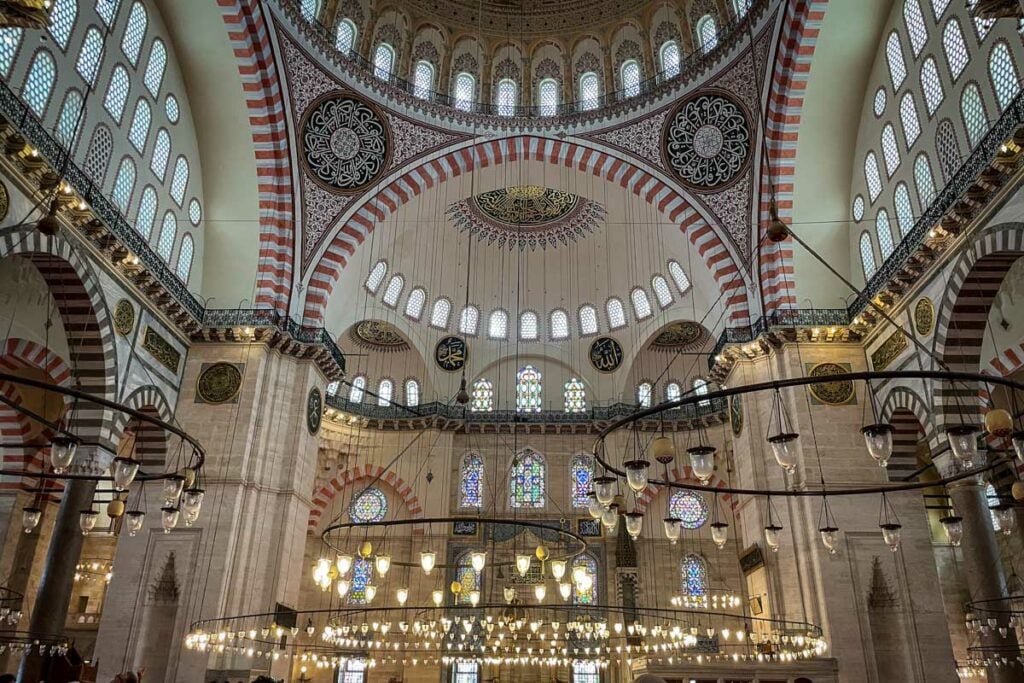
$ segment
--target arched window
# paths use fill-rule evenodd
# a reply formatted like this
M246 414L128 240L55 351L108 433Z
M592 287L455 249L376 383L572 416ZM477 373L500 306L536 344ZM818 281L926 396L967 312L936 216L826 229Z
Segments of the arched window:
M121 47L123 53L133 67L137 66L142 45L147 28L148 18L145 8L142 3L137 0L133 3L129 16L128 23L122 38Z
M387 263L381 260L374 266L366 280L364 285L371 294L375 294L383 282L387 272Z
M924 207L930 206L936 195L935 186L929 162L927 157L923 152L915 159L914 172L915 182L920 205Z
M159 180L163 181L165 177L170 154L170 138L166 129L160 128L157 133L151 161L151 169L155 175Z
M927 109L929 116L934 115L944 98L944 91L935 59L930 56L923 61L921 69L921 82Z
M357 35L357 28L353 22L348 18L344 18L336 25L335 46L338 51L347 56L349 52L353 49Z
M900 106L900 113L904 136L907 150L909 151L918 138L921 131L920 122L914 98L911 92L908 91L902 96Z
M181 281L187 283L189 278L193 260L194 250L194 243L191 234L186 234L183 239L179 251L176 269L176 274Z
M931 0L932 7L935 21L938 22L949 5L952 0Z
M394 387L392 380L386 378L381 380L378 385L377 396L377 402L378 406L389 406L392 402Z
M996 532L1001 531L1001 525L994 508L1002 504L997 491L991 482L986 485L986 501L990 511L990 517L993 529Z
M680 384L674 381L671 381L666 384L665 391L665 397L666 401L673 401L678 400L681 396L681 388Z
M517 102L517 85L515 81L508 78L504 78L499 81L496 93L496 100L497 112L499 116L514 116Z
M584 305L580 307L578 314L580 330L582 336L597 334L598 330L597 311L592 305Z
M173 199L180 207L183 203L189 177L189 166L187 161L184 156L178 156L175 165L170 188L170 194Z
M419 320L422 316L426 300L426 291L418 287L411 291L407 300L405 310L405 315L413 320Z
M460 314L459 333L474 336L477 334L479 321L479 310L473 305L466 305Z
M1020 87L1020 78L1012 58L1007 44L1003 41L997 41L992 49L989 58L989 69L990 77L1000 110L1005 110L1010 104L1019 91Z
M150 49L149 58L144 76L144 84L154 98L158 97L166 68L167 58L166 48L160 39L155 39Z
M873 248L870 237L867 232L861 234L859 244L860 254L864 276L866 281L871 279L875 273L876 267Z
M865 207L863 198L861 195L857 195L853 201L852 212L853 217L856 222L860 222L863 217Z
M451 310L451 304L449 300L445 298L439 298L434 302L431 314L430 325L435 328L445 330L448 328Z
M348 400L353 403L361 403L363 399L365 391L367 380L365 376L359 375L352 381Z
M126 212L131 199L136 177L136 170L135 165L131 158L125 157L121 162L116 175L111 197L115 205L120 209L122 213Z
M340 381L333 381L328 383L326 387L325 392L328 397L332 397L336 396L340 387Z
M93 25L87 30L76 64L76 70L89 86L93 84L103 55L103 40L101 32Z
M419 405L420 401L420 387L419 382L415 379L408 379L405 383L405 405L414 407Z
M165 261L169 262L170 260L176 236L176 219L174 215L171 211L167 211L164 216L160 233L157 245L157 252Z
M388 508L387 500L382 491L374 486L363 491L350 503L348 512L351 521L357 523L373 523L382 521L386 516Z
M643 408L651 407L653 392L653 387L651 383L645 381L637 385L636 392L636 396L638 405Z
M671 276L680 294L685 294L689 289L691 284L685 272L678 262L674 261L668 261L668 268Z
M707 521L709 514L709 509L707 504L699 493L687 490L677 490L671 495L668 508L669 516L680 520L680 525L683 529L694 530L701 528Z
M423 60L419 60L416 64L414 72L414 96L424 99L429 99L433 91L434 73L434 66L429 61Z
M69 89L66 94L59 113L56 129L58 141L67 149L71 149L74 142L79 122L79 116L82 106L82 94L76 89Z
M961 76L969 61L969 54L965 42L962 29L957 19L953 18L946 24L943 34L943 46L948 68L954 82Z
M459 582L461 586L461 591L456 597L456 604L471 604L471 600L470 593L474 591L480 591L482 583L481 578L481 572L478 572L472 567L470 553L465 551L458 559L456 563L455 580ZM458 680L453 677L453 682Z
M149 104L144 98L140 98L137 102L128 136L131 143L141 155L144 151L150 128L151 118L151 109Z
M22 28L0 28L0 74L4 77L8 76L23 35Z
M592 110L598 106L600 95L600 81L596 73L592 72L585 72L579 78L579 90L580 108L585 111Z
M105 24L109 26L113 21L119 9L120 0L96 0L95 5L95 9L97 13L101 18Z
M483 459L477 453L468 453L463 456L460 467L460 497L459 508L480 508L482 504L484 470Z
M129 77L127 71L122 65L119 64L114 67L111 77L104 99L104 107L114 121L120 124L129 91ZM76 110L75 115L79 113Z
M150 239L155 222L157 210L157 196L153 187L147 185L143 190L137 215L135 226L135 230L146 240Z
M718 39L716 23L713 15L707 14L700 18L696 25L697 42L699 47L705 54L714 49L717 45Z
M936 134L936 147L938 154L944 182L948 183L953 177L961 165L961 157L957 135L952 122L944 118L939 124Z
M66 50L74 27L77 14L77 0L56 0L50 11L48 31L61 50Z
M752 0L733 0L733 7L737 16L741 18L745 16L752 6Z
M894 203L901 239L910 233L914 225L914 215L908 188L906 184L901 181L896 186L894 193Z
M891 124L886 123L883 128L881 136L881 144L886 168L887 176L890 177L895 173L900 163L900 156L894 129Z
M94 130L86 155L84 163L84 172L96 183L102 185L106 175L112 151L113 142L111 133L105 125L98 125Z
M705 560L699 555L692 553L688 553L683 557L680 567L682 595L692 598L706 598L708 591L707 566Z
M550 313L549 329L549 333L552 340L564 340L569 338L569 332L568 315L566 311L559 309L555 309Z
M589 587L585 589L580 587L573 583L573 604L582 605L589 605L596 604L598 595L598 586L599 582L597 561L590 555L585 553L578 556L572 563L572 569L574 572L577 567L582 567L591 579L588 583Z
M538 92L539 112L541 116L553 116L558 113L559 97L559 86L557 81L551 78L547 78L540 81L538 85Z
M474 76L465 72L461 72L456 77L453 90L453 96L455 103L455 108L460 110L467 111L471 110L476 90Z
M678 45L674 40L670 40L663 43L659 51L662 72L666 78L672 78L679 75L680 71L680 53Z
M701 378L694 379L692 384L695 396L707 396L709 389L707 381ZM711 405L710 399L700 399L698 403L699 406L706 407Z
M887 99L886 92L884 86L880 86L876 91L873 102L873 111L876 118L881 117L885 110Z
M508 316L506 312L500 309L496 309L490 315L488 326L488 338L496 340L504 340L507 338L508 324Z
M581 381L574 377L564 384L564 408L566 413L582 413L586 411L586 394L585 387Z
M510 503L512 508L541 508L545 507L546 483L546 466L542 455L534 450L527 448L516 455L514 463L511 469L510 483Z
M638 320L641 320L651 316L653 312L650 303L647 293L641 288L637 287L631 291L631 300L635 315Z
M896 31L892 31L887 39L886 52L887 62L894 92L899 89L906 77L907 73L906 67L902 51L902 45L899 36Z
M470 410L473 412L490 412L493 408L493 386L491 382L484 377L474 382L471 398L471 405Z
M905 0L903 12L907 30L910 40L913 54L915 58L919 56L928 38L927 29L921 9L918 0Z
M519 327L519 339L525 341L533 341L538 339L538 317L536 313L532 311L527 311L520 314Z
M395 59L395 52L393 47L386 43L380 43L377 47L374 56L374 73L376 77L382 80L387 80L393 71Z
M542 375L533 365L526 365L518 371L516 387L516 412L540 412L542 400Z
M995 23L995 18L985 18L974 16L973 22L979 42L984 41ZM979 0L968 0L967 7L969 12L973 13Z
M634 97L640 94L640 67L638 61L630 59L624 62L620 68L620 73L622 88L625 97Z
M865 158L864 169L866 182L871 202L875 201L881 192L881 184L880 173L876 156L873 151L869 151Z
M180 113L177 99L174 95L169 93L165 98L165 112L170 123L175 124L178 122Z
M200 203L197 198L191 198L189 205L189 220L194 226L199 227L202 219L202 209Z
M389 282L382 299L384 304L390 307L394 308L397 304L404 286L404 278L400 275L394 275Z
M610 329L613 330L627 326L624 308L621 300L616 297L611 297L606 304L606 312L608 319Z
M56 75L56 68L54 60L50 53L45 50L39 50L34 56L26 76L25 82L22 92L22 98L37 116L42 117L49 103Z
M593 469L593 460L591 456L586 454L577 454L572 458L570 466L571 492L573 508L587 508L589 504L589 494L592 489Z
M651 286L659 305L663 309L669 307L673 302L673 297L667 281L662 275L657 275L652 278Z
M302 16L307 22L315 22L319 12L319 0L301 0L300 9Z
M884 262L892 253L894 249L894 243L891 230L890 222L887 211L883 208L880 208L876 217L876 235L879 243L882 261Z

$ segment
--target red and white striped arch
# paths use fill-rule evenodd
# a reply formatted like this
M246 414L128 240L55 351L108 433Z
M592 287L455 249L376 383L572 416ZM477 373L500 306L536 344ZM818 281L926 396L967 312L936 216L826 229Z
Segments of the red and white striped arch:
M668 481L676 483L700 484L698 478L694 475L689 465L677 465L668 471ZM657 496L662 489L666 487L649 484L636 500L636 509L641 512L646 512L650 504ZM718 496L723 503L735 509L739 500L728 493L723 493ZM727 484L716 475L713 475L706 486L713 488L724 488Z
M422 507L411 486L394 472L370 463L354 467L335 477L314 493L308 521L308 531L317 531L322 521L324 514L330 507L333 500L346 489L368 480L376 479L388 486L405 505L410 519L422 519L424 516ZM416 524L413 528L413 533L422 533L422 527Z
M525 160L541 161L592 174L627 189L676 223L698 252L719 286L731 325L748 325L750 317L746 283L735 256L730 252L727 244L679 192L649 172L612 154L576 143L532 136L518 136L468 145L419 164L366 199L340 227L308 278L303 316L304 325L322 325L328 300L348 260L373 231L376 225L418 195L450 179L480 168Z

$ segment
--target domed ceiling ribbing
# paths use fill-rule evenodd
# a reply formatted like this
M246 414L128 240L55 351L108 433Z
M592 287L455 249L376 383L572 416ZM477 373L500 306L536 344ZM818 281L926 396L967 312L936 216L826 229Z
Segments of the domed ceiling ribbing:
M571 30L576 31L630 14L648 4L640 0L595 0L591 2L582 2L578 0L486 0L479 2L468 0L409 0L408 5L419 12L464 28L472 28L485 33L512 34L551 34Z

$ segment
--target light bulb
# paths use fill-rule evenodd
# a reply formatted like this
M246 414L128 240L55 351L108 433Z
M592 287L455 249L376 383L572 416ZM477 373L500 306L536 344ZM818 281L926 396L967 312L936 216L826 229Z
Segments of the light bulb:
M388 573L391 565L391 557L388 555L384 555L378 554L375 558L375 568L379 575L383 577Z
M680 537L681 529L681 519L673 517L668 517L663 520L664 531L667 538L673 545L677 543Z
M779 532L783 528L774 524L770 524L764 528L764 534L766 543L772 552L777 552L779 548Z
M170 506L161 508L162 516L162 526L166 534L171 532L177 525L180 513L178 507L168 507Z
M112 472L114 487L119 491L124 491L131 485L139 469L139 462L129 458L119 457L115 457L112 463Z
M728 524L724 522L715 522L710 525L711 528L712 540L719 549L723 549L728 539Z
M566 562L563 560L553 560L549 563L551 569L552 577L557 581L561 581L565 574L566 570Z
M409 594L408 588L398 588L396 592L396 597L399 605L404 606L408 600Z
M624 513L626 531L632 539L635 540L639 537L642 529L643 521L643 514L632 510L632 512Z
M698 446L686 450L690 461L691 469L694 475L699 479L702 484L706 484L713 475L715 463L715 455L716 449L711 446Z
M979 428L972 425L957 425L947 428L947 438L954 456L968 468L972 467L973 461L978 455L977 435Z
M336 584L336 589L339 597L345 597L348 593L350 589L350 582L346 579L339 579Z
M861 429L869 455L882 467L886 467L893 450L893 443L894 427L889 424L882 423L865 426Z
M53 437L51 442L50 457L54 471L58 474L62 474L69 468L73 461L76 453L78 445L77 441L71 438L63 436Z
M83 535L87 535L94 529L98 516L98 512L89 508L88 510L82 510L79 517L80 527Z
M534 588L534 594L536 599L539 603L543 602L546 596L546 586L543 584L537 584Z
M571 597L572 591L572 584L568 582L560 582L558 585L560 594L563 600L567 600Z
M435 565L436 559L436 553L432 551L420 551L420 566L426 575L430 575Z
M639 493L643 491L647 486L648 480L648 470L650 463L645 460L636 459L625 462L623 466L626 472L627 484L634 492Z
M503 596L506 602L510 604L513 602L516 596L516 590L514 586L507 586L503 588Z
M484 569L486 562L486 553L481 551L475 551L470 553L470 563L475 572L479 572Z
M38 526L42 513L41 509L34 507L24 507L22 515L22 525L25 533L30 533Z
M879 525L882 530L883 540L892 552L896 552L899 548L901 533L901 525L897 523L886 523Z
M432 593L432 600L435 606L439 607L442 603L444 598L444 592L441 590L433 590Z
M520 554L516 554L516 567L521 577L526 577L531 565L532 559L530 555Z
M615 493L614 485L616 480L612 477L608 476L595 477L592 482L594 487L595 494L597 499L601 505L607 507L614 501Z
M781 433L768 438L768 440L777 463L789 474L795 473L798 457L796 442L799 434L791 433Z
M353 556L346 554L337 554L335 562L339 575L344 576L350 571L354 560Z
M469 600L472 607L476 607L480 602L481 594L479 590L473 590L469 592Z

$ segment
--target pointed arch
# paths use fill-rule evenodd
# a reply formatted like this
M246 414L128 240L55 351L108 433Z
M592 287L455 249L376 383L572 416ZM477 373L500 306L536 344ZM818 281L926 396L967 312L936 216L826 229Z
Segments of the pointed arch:
M338 494L367 480L377 480L377 484L383 483L389 487L399 499L403 501L411 519L423 519L424 515L422 507L410 484L406 482L393 471L385 469L377 465L367 463L352 468L332 478L314 492L307 527L308 532L318 532L324 514ZM413 527L413 534L423 534L422 525L416 523Z

